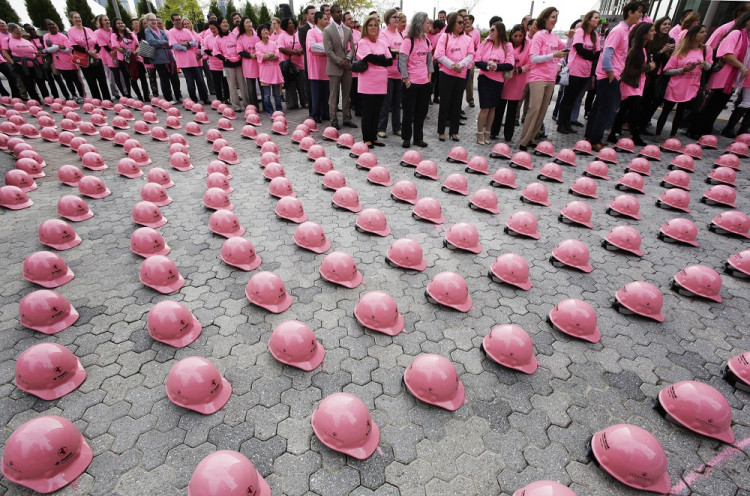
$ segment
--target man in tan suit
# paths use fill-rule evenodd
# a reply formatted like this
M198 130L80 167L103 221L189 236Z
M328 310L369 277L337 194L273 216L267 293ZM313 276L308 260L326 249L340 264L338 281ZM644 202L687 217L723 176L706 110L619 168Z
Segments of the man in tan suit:
M323 40L324 50L327 57L326 72L330 80L329 107L329 113L331 117L331 125L337 129L340 129L337 112L339 97L339 93L341 93L343 116L343 125L352 128L358 127L352 120L350 104L349 100L352 83L351 63L355 55L351 29L343 24L343 9L338 5L334 5L330 8L331 22L323 31Z

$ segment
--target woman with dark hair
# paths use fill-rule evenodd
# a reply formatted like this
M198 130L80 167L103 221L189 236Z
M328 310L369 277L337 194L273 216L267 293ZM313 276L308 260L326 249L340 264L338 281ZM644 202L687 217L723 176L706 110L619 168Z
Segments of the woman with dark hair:
M392 129L393 134L401 136L401 111L400 104L402 100L402 77L397 64L393 64L388 70L388 87L386 96L383 107L381 108L378 126L378 134L379 138L385 138L388 124L389 113L391 115ZM388 9L384 15L384 22L386 28L380 31L380 37L388 46L395 61L399 56L400 48L404 38L399 29L399 24L400 20L398 11L394 9Z
M68 31L68 36L71 48L76 52L80 54L88 54L89 63L87 67L80 66L93 97L97 99L109 100L111 96L107 87L107 80L101 60L99 57L99 46L93 31L90 28L83 26L82 20L80 14L73 10L70 14L71 26Z
M238 113L243 110L240 104L240 95L245 105L248 105L248 86L243 74L242 64L236 35L231 32L229 23L226 18L222 18L219 22L219 31L217 36L214 41L214 53L223 63L224 71L229 89L229 95L233 109Z
M216 99L222 102L228 103L229 95L229 90L226 78L223 75L223 61L214 54L215 41L219 34L219 20L211 20L208 24L208 32L204 37L204 52L208 57L208 65L212 80L214 84Z
M363 60L367 62L367 69L359 74L359 92L362 97L362 132L363 142L371 148L375 146L386 146L378 140L377 129L380 110L387 92L387 68L391 66L393 61L389 47L379 36L379 21L377 15L369 15L363 25L363 35L361 39L355 56L357 60Z
M38 86L42 96L45 97L49 95L45 83L43 70L37 58L40 52L37 46L30 41L22 37L20 25L9 23L8 27L10 35L5 42L8 60L12 61L14 71L24 84L30 98L41 102L40 94L37 93L36 86Z
M307 102L305 94L303 75L304 65L304 52L298 38L297 21L293 18L285 18L281 20L281 32L276 41L279 48L281 63L289 60L296 71L291 68L284 74L285 102L288 110L297 109L301 107L307 107Z
M130 82L132 78L131 71L131 63L135 62L137 76L137 60L133 60L136 56L138 45L137 40L130 31L121 19L117 18L113 21L115 27L111 36L110 46L116 53L116 60L118 60L118 65L113 69L120 73L116 74L116 78L122 78L123 82L122 90L125 96L131 98ZM143 101L143 98L137 86L137 78L135 78L136 83L134 87L138 99Z
M256 86L259 78L259 62L256 56L256 44L260 41L259 32L256 32L253 28L252 20L246 16L241 19L239 35L237 37L237 42L239 54L242 58L242 72L246 82L249 101L250 104L257 105L258 99Z
M600 21L600 14L596 11L590 11L584 17L579 28L574 32L572 49L568 56L569 80L562 100L558 117L558 133L569 134L574 132L571 126L571 117L576 101L580 109L580 100L591 77L592 69L596 63L601 49L599 36L596 31Z
M500 101L505 80L505 72L514 70L514 52L512 45L508 41L505 27L503 23L499 21L493 24L487 38L480 46L476 58L475 65L481 70L478 79L478 87L480 110L477 120L477 133L476 138L478 144L490 144L490 131L491 125L494 120L495 109Z
M64 80L68 90L76 102L81 103L84 92L82 84L76 69L71 60L72 57L68 37L59 31L59 28L53 20L45 19L45 25L48 32L44 35L43 40L47 53L51 54L54 67L59 73L60 77ZM62 85L58 78L58 84ZM63 93L66 93L63 88Z
M707 35L706 26L698 25L691 28L679 43L675 52L664 67L664 74L670 77L663 100L662 111L658 120L655 135L659 136L672 109L677 106L670 133L670 137L674 137L679 129L685 112L692 104L700 88L703 71L710 69L713 60L712 51L708 46L704 45Z
M641 127L644 131L649 125L654 114L661 104L667 87L668 77L663 75L663 70L676 46L674 39L668 35L671 28L671 20L667 15L654 22L655 33L654 38L646 47L650 60L655 63L655 68L647 73L642 102L642 120Z
M424 143L423 126L428 110L430 94L430 81L434 68L432 61L432 54L431 45L425 34L432 22L425 12L417 12L413 18L407 35L400 47L399 62L399 68L404 86L402 134L402 147L409 148L413 136L415 146L426 147L428 143Z
M516 112L520 102L523 98L524 91L527 86L528 75L531 68L530 55L530 43L526 38L526 32L521 24L516 24L510 32L510 40L513 51L514 65L511 78L505 80L502 90L500 102L496 108L491 131L490 140L497 138L505 114L504 137L506 142L510 142L513 138Z
M565 44L552 32L557 22L558 10L553 7L548 7L542 11L535 21L538 31L533 37L530 50L531 62L531 70L529 76L529 98L528 111L524 123L519 147L523 152L530 146L534 146L532 141L541 127L553 94L559 65L558 60L566 56L568 52L564 50Z
M53 75L53 69L51 57L49 58L42 40L39 36L34 26L30 24L24 24L23 28L28 36L28 40L32 42L40 53L37 59L42 68L43 76L49 88L49 92L54 98L58 98L59 94L55 82L55 78ZM58 74L58 78L66 100L69 99L69 95L62 82L62 78Z
M464 20L453 12L448 18L445 32L438 39L434 56L440 65L440 99L437 128L440 141L445 141L445 130L447 121L450 121L450 140L459 141L458 133L460 122L461 103L466 83L467 68L474 60L474 46L472 38L464 33Z
M280 53L275 42L270 40L270 35L271 31L270 24L261 24L258 29L260 41L256 43L255 52L259 69L259 81L261 86L263 98L263 105L264 109L269 116L273 114L274 108L277 112L282 110L280 91L280 86L283 82L283 77L280 68ZM274 102L271 102L271 94L273 94Z

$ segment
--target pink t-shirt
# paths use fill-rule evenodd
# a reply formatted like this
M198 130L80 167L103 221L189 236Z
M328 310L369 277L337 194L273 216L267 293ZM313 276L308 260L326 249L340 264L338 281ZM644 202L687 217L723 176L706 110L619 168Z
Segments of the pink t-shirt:
M699 65L691 71L671 76L666 91L664 98L669 101L678 103L692 100L697 94L700 87L702 73L702 69ZM678 57L674 54L665 66L664 70L678 69L683 67L689 63L699 63L704 61L703 50L699 48L691 51L683 57ZM710 64L713 59L711 51L707 46L706 53L706 59Z
M368 63L368 69L359 75L358 92L364 94L387 94L387 68ZM368 55L384 55L388 58L392 58L388 45L380 38L374 42L365 37L360 40L356 55L357 60L362 60Z
M530 52L531 56L538 55L546 55L553 54L565 47L565 43L556 35L545 30L540 30L533 37L531 44ZM537 63L532 62L529 77L529 82L542 82L555 81L558 73L559 63L560 59L553 58L547 62Z
M435 52L435 58L447 57L451 62L456 63L460 62L468 57L471 59L467 65L462 67L460 72L455 72L451 66L446 66L440 63L440 70L447 75L462 78L466 78L467 69L470 65L475 52L474 48L473 41L470 37L462 33L457 37L452 34L443 33L438 40Z
M481 42L481 35L478 29L474 28L467 34L471 37L474 44L475 52L477 51Z
M514 74L512 78L506 81L503 87L502 95L502 99L510 101L517 101L522 99L524 91L528 81L528 71L520 74ZM523 49L519 46L513 48L514 54L514 68L530 66L530 42L527 40Z
M301 48L298 37L298 32L295 32L293 36L285 32L283 30L276 41L278 47L290 50L296 50ZM294 66L300 70L304 70L304 64L303 55L294 55L290 56L280 53L281 60L287 60L291 57L291 60Z
M266 53L270 53L275 54L278 58L280 55L277 44L269 40L267 44L260 41L256 43L255 50L257 57L257 62L259 69L259 78L261 83L267 85L273 85L280 84L284 82L282 73L280 69L280 59L270 60L262 60Z
M323 44L323 34L321 30L316 27L308 31L306 39L306 45L308 65L308 78L312 80L329 80L329 77L326 72L327 56L323 53L318 53L311 50L313 44L319 43Z
M431 34L426 34L427 38L431 41L430 42L432 49L433 54L434 54L436 47L437 42L441 34L441 32L437 32L439 33Z
M28 40L23 38L17 39L10 37L6 39L8 52L14 57L23 57L31 59L35 59L37 56L37 48L35 44ZM33 66L33 60L28 60L27 64L29 67Z
M167 31L169 42L172 45L188 42L194 42L195 46L183 51L173 49L173 53L177 67L182 68L196 67L200 66L199 59L198 41L190 30L186 29L177 30L175 27Z
M580 57L573 46L568 56L569 75L577 77L582 77L586 78L590 76L593 62ZM582 44L584 49L595 51L600 51L600 38L598 33L594 32L596 42L591 42L591 36L586 34L582 28L578 28L575 32L572 43L573 45Z
M678 35L682 30L681 24L677 24L669 31L668 36L676 40Z
M219 71L223 70L223 62L215 56L217 54L216 49L216 44L215 42L216 38L211 32L207 32L209 33L204 37L204 48L212 51L213 55L208 56L208 62L209 70L215 71Z
M237 37L233 33L223 36L217 36L214 41L215 49L215 53L223 55L227 61L236 62L240 60L239 51L237 44Z
M624 100L629 97L634 96L642 96L644 90L646 78L646 74L647 73L643 72L640 77L639 82L639 86L635 88L621 81L620 82L621 100ZM648 54L646 49L643 50L644 56L644 60L648 62Z
M70 45L77 45L88 51L94 50L97 44L97 39L93 32L90 28L86 27L79 29L71 26L67 34L69 39Z
M131 37L129 38L125 36L121 41L117 39L117 35L113 33L111 37L110 46L114 49L118 48L122 48L128 50L132 52L136 51L139 43L138 42L135 34L131 32ZM117 51L116 56L119 61L124 61L124 52Z
M238 47L238 51L246 51L252 55L256 55L256 45L260 40L255 32L251 37L244 33L237 38ZM259 59L253 58L244 58L243 56L242 61L243 77L251 79L255 79L259 77Z
M7 33L0 33L0 48L2 48L5 46L4 44L7 39L10 35ZM3 56L2 57L2 53L0 53L0 63L7 62Z
M613 48L612 67L615 78L619 79L624 68L628 49L628 42L629 28L625 22L622 22L614 28L606 38L605 42L604 49ZM602 68L602 64L604 56L603 53L599 58L597 65L595 74L597 79L606 79L607 75Z
M116 67L117 65L110 54L111 49L110 43L113 30L104 30L102 27L94 31L96 41L100 48L99 54L103 63L109 67Z
M731 30L735 23L734 20L719 27L714 31L706 44L712 47L718 47L726 34Z
M515 52L511 43L507 43L505 49L501 46L495 47L491 40L486 40L480 46L475 60L485 62L494 62L499 65L502 64L514 64ZM481 70L479 73L494 81L503 82L505 81L502 71L489 71Z
M401 46L404 41L403 37L399 31L392 32L388 29L384 29L380 31L379 36L386 44L392 52L399 52ZM387 68L388 78L391 79L401 79L401 75L395 62L391 67Z
M431 47L428 43L427 39L423 38L419 38L415 39L413 51L412 48L412 41L406 37L400 47L400 53L408 54L407 71L411 83L420 85L429 83L429 71L427 65L427 56L431 51Z
M52 55L52 57L54 66L59 70L72 70L76 68L72 63L72 56L70 52L64 53L59 50ZM50 45L57 45L62 49L69 48L69 39L63 34L59 32L53 36L49 33L44 35L43 40L46 47L49 40Z
M717 58L730 53L736 54L740 52L740 44L742 39L741 30L734 30L726 36L719 46L717 53ZM731 74L735 72L729 64L725 64L720 71L713 74L709 80L708 85L708 89L717 89L724 88ZM750 82L747 77L741 87L750 87ZM750 50L749 46L746 50ZM744 61L739 61L743 63Z

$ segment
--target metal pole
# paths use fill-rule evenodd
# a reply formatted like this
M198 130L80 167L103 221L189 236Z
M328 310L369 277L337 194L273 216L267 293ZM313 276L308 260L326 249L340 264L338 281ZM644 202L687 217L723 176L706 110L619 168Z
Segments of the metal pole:
M295 17L293 2L293 0L288 0L288 2L292 15L292 17Z
M532 0L530 8L530 12L529 15L533 17L533 12L534 8L535 0Z
M113 8L116 18L120 18L121 20L121 17L118 4L118 0L110 0L110 1L112 4Z

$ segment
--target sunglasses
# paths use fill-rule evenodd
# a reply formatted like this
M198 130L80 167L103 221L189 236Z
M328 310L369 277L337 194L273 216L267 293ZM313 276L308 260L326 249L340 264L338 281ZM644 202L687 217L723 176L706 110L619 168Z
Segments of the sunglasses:
M462 25L465 23L462 21L457 21L457 24Z

